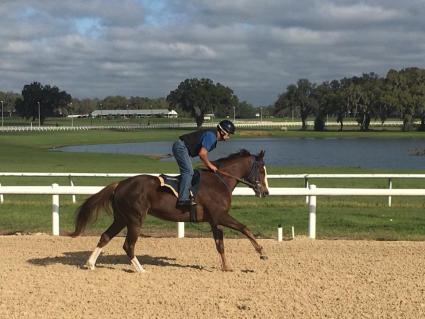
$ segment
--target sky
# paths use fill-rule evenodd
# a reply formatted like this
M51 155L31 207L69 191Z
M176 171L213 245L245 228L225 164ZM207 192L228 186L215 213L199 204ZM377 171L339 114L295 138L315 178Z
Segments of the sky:
M78 0L68 1L46 0L0 0L0 91L21 92L24 85L37 81L44 85L56 86L77 98L102 98L113 95L151 97L165 97L187 78L208 78L231 88L240 100L257 106L273 104L286 87L304 77L315 83L374 72L383 77L391 69L399 70L408 67L425 67L425 0L370 0L366 1L344 0L145 0Z

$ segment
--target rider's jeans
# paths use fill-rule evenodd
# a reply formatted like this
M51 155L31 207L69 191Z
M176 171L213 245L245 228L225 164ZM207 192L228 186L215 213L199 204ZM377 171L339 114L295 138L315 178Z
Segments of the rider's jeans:
M191 184L192 179L194 172L192 166L191 158L189 154L188 150L184 142L178 139L173 145L172 150L174 156L180 169L181 179L179 187L179 201L189 200L189 195Z

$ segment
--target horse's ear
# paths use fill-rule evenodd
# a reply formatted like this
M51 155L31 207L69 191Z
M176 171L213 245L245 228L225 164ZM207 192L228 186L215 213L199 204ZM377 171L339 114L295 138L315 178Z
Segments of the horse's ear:
M261 160L264 158L265 152L264 150L261 150L259 154L257 156L258 159Z

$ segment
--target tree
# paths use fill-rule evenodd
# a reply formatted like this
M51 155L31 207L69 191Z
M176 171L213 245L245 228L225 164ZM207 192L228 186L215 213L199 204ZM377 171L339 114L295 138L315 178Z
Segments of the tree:
M6 115L8 113L9 117L13 113L16 102L19 97L20 99L20 95L16 93L12 92L1 92L0 90L0 100L3 101L3 110Z
M237 106L238 102L238 98L233 93L231 89L220 84L221 83L214 84L212 80L208 79L202 79L200 80L195 78L193 79L187 79L179 84L179 86L174 90L170 92L166 99L169 104L169 109L180 107L185 111L189 112L195 120L198 127L200 127L203 123L205 113L214 113L218 116L225 116L233 112L233 106Z
M70 95L64 91L60 91L56 86L52 87L49 85L42 86L39 82L33 82L33 84L25 85L22 91L22 98L19 98L16 102L16 110L19 115L27 119L32 118L34 122L40 115L40 122L43 124L46 117L55 116L61 116L67 113L72 99L71 95Z
M419 131L425 131L425 70L417 68L411 68L407 69L406 68L409 85L409 91L412 98L412 102L414 106L414 110L415 117L419 117L420 121L420 124L418 128Z
M413 100L411 94L409 90L409 85L407 77L408 71L403 70L399 72L395 70L390 70L387 75L387 83L392 92L396 108L401 115L403 120L403 124L402 131L409 131L413 127L414 111Z
M299 79L295 88L291 88L290 95L290 100L294 105L298 105L300 113L302 124L302 129L304 130L307 128L306 123L307 118L313 111L317 106L317 102L314 96L314 92L315 84L311 83L308 79Z
M336 95L336 99L335 103L334 108L331 112L336 115L336 120L340 125L340 131L343 131L344 119L348 115L352 114L356 116L357 112L358 103L360 96L358 86L356 86L350 78L344 78L340 80L338 88Z
M360 130L365 131L369 130L371 118L375 113L375 106L378 99L379 77L374 73L367 74L363 74L361 78L355 78L355 82L359 85L360 90L360 94L359 105L360 106L358 115L357 120L360 125Z
M342 131L344 118L350 115L356 119L362 131L367 131L372 117L380 119L382 124L391 116L403 118L403 130L409 130L413 127L415 118L419 118L421 122L418 130L425 130L425 70L413 67L398 71L394 70L389 70L385 78L380 77L374 73L366 73L359 77L344 78L339 81L335 80L316 85L303 78L296 83L289 85L284 93L280 95L274 105L274 114L289 116L300 115L305 129L305 117L311 113L315 113L315 130L324 130L325 115L335 115Z
M235 110L237 119L238 118L251 118L255 117L255 112L256 114L255 108L249 103L245 101L242 101L237 105Z
M274 110L273 114L275 115L286 116L293 118L298 109L297 106L292 99L294 95L293 91L297 90L296 89L296 86L292 84L287 87L286 92L280 94L278 98L274 104Z
M73 114L87 115L94 111L99 103L98 100L94 99L84 99L80 100L78 99L73 99L72 101L72 105L70 111Z
M381 81L381 89L378 100L379 102L379 111L378 111L381 121L382 125L386 119L390 116L394 114L397 108L397 96L391 84L386 77Z
M282 114L297 111L301 117L302 125L302 129L304 130L307 128L306 123L307 118L313 111L317 106L317 102L314 96L314 91L315 85L306 79L299 79L296 85L294 84L289 85L284 93L280 95L278 99L274 105L275 109L274 114Z
M317 86L314 91L314 96L317 102L316 106L314 110L315 116L314 126L314 130L318 131L322 131L325 129L326 117L332 109L334 101L334 96L335 94L329 82L324 82Z

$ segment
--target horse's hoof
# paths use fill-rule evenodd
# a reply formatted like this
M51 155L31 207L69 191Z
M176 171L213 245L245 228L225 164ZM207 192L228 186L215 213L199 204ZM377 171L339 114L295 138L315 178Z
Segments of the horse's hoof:
M261 255L260 258L262 260L268 260L268 256L264 255Z
M136 269L135 272L140 274L141 273L146 273L147 271L143 268L139 269Z
M226 272L233 272L233 269L228 267L226 267L221 269L223 270L221 271Z
M131 259L131 264L134 266L136 274L137 273L142 273L146 272L146 271L140 263L137 258L138 257L133 257L135 258Z
M83 268L91 270L95 270L95 268L96 268L94 264L88 263L86 263L83 267Z

